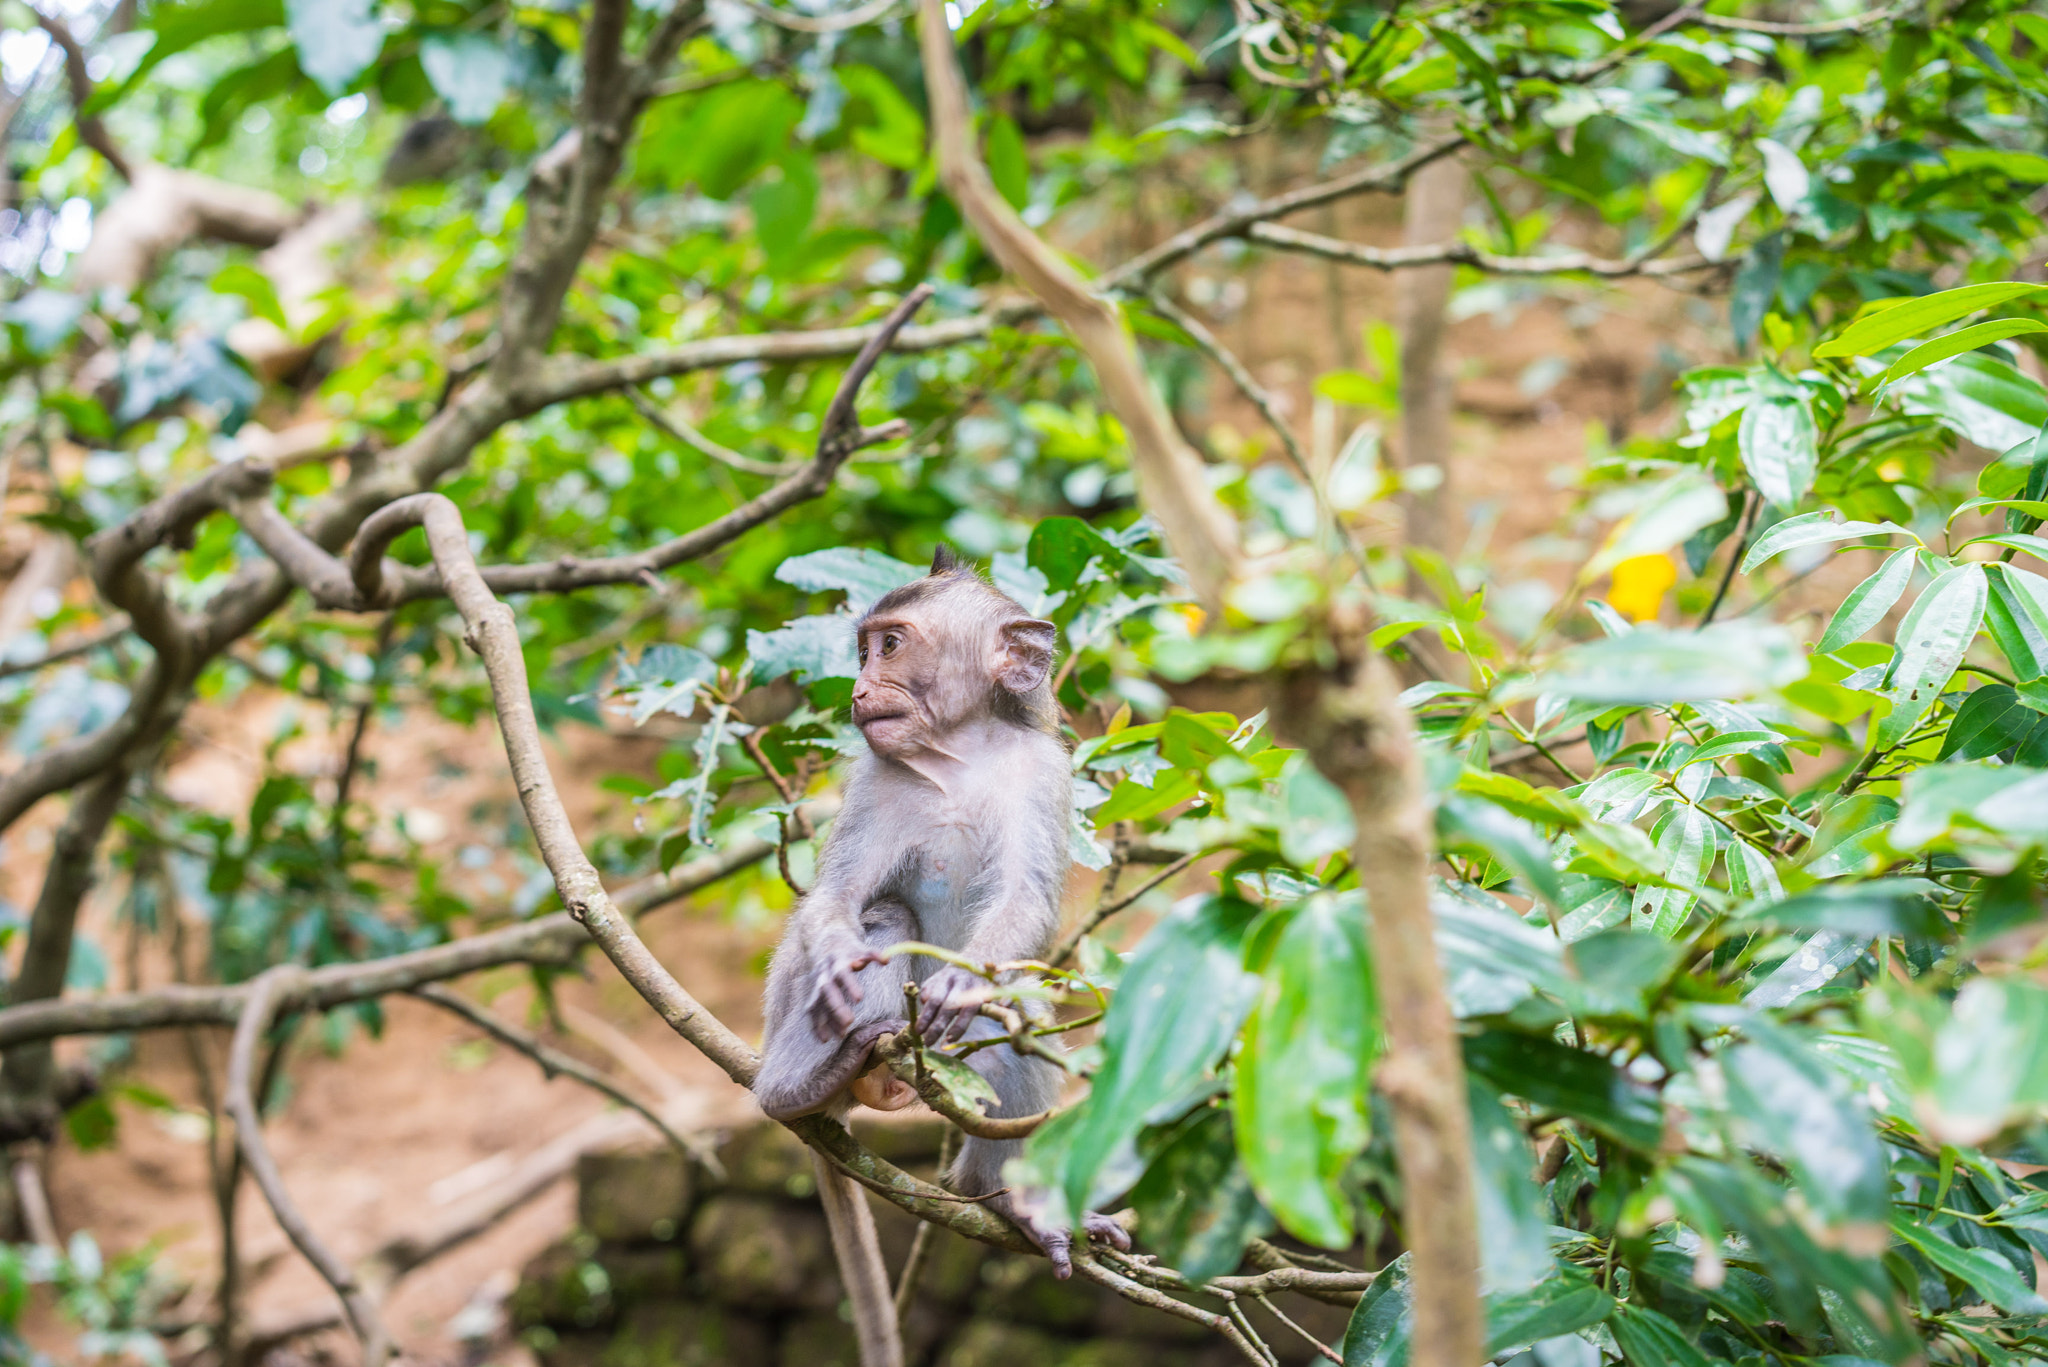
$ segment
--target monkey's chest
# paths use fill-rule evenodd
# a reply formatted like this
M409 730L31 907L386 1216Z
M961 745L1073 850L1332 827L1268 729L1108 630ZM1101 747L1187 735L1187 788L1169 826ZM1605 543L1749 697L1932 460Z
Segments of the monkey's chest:
M964 937L964 924L980 860L969 832L940 826L930 830L921 845L902 892L917 915L926 940L954 949Z

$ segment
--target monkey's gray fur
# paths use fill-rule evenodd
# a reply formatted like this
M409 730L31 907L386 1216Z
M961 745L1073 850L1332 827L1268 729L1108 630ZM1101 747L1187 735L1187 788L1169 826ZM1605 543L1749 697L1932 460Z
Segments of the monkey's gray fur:
M850 1108L848 1087L865 1068L874 1039L905 1027L903 985L920 984L922 1029L935 1044L1000 1034L994 1023L975 1014L987 984L966 971L910 953L880 960L888 946L916 938L981 963L1044 957L1054 943L1069 860L1070 764L1051 691L1054 630L941 550L929 575L879 598L856 626L862 664L852 710L871 748L852 765L842 808L820 856L816 881L792 915L771 964L766 991L763 1063L754 1091L764 1111L777 1119ZM1001 1045L968 1056L1000 1098L995 1116L1023 1116L1055 1105L1062 1075L1056 1066ZM954 1189L970 1197L1000 1192L1003 1165L1023 1143L968 1137L949 1177ZM1007 1193L988 1200L1044 1247L1061 1276L1069 1271L1069 1232L1040 1223L1032 1193ZM1122 1229L1091 1213L1086 1230L1125 1244Z

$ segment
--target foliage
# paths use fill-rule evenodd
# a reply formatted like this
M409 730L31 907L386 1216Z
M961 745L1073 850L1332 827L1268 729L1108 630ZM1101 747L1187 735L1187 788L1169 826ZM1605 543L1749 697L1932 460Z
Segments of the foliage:
M961 6L997 187L1035 223L1196 214L1253 194L1232 148L1306 148L1332 176L1461 132L1485 213L1464 234L1460 305L1505 316L1549 292L1602 301L1588 280L1491 273L1480 257L1543 258L1560 222L1609 244L1614 262L1727 302L1680 384L1677 430L1591 446L1571 529L1606 527L1534 609L1485 557L1371 546L1336 585L1310 571L1404 491L1376 444L1400 402L1397 338L1369 330L1369 363L1318 377L1319 404L1350 431L1311 485L1262 433L1211 432L1212 473L1258 561L1221 622L1203 619L1135 499L1122 433L1059 338L1021 322L954 348L885 358L862 407L910 421L908 442L863 454L824 501L646 586L525 597L518 608L539 711L569 741L609 713L670 738L655 772L606 780L638 805L597 843L608 875L795 828L761 765L813 792L850 749L847 616L950 540L1063 635L1059 699L1075 723L1075 859L1123 879L1133 844L1209 858L1215 887L1168 909L1127 954L1115 925L1077 947L1078 983L1109 1001L1098 1040L1069 1056L1092 1090L1034 1138L1021 1164L1071 1208L1129 1197L1152 1250L1196 1280L1233 1271L1248 1241L1278 1228L1310 1244L1398 1252L1403 1201L1373 1070L1382 1042L1345 799L1258 717L1174 706L1177 690L1311 664L1320 613L1360 596L1411 677L1441 857L1436 935L1471 1074L1491 1352L1541 1362L2010 1361L2048 1356L2035 1255L2048 1255L2048 993L2033 981L2048 815L2048 469L2048 394L2037 381L2044 288L2010 279L2034 249L2047 20L2005 0L1761 20L1695 14L1668 24L1595 0L1404 6L989 1ZM302 416L381 450L419 433L491 329L526 220L529 171L572 120L583 32L568 7L160 0L106 43L91 108L132 152L288 195L367 204L344 288L295 307L245 247L189 243L129 299L67 290L64 214L105 209L120 187L46 87L16 131L25 201L7 236L3 419L53 535L89 536ZM924 278L949 319L987 304L997 273L936 182L907 22L805 36L717 6L631 143L616 216L567 297L556 348L599 359L864 318ZM384 955L555 904L515 813L486 812L505 838L431 861L411 818L346 800L350 730L430 715L477 724L489 702L446 603L415 602L374 628L294 603L206 669L197 692L222 707L290 696L253 801L233 818L187 808L145 780L117 828L126 922L147 935L204 925L208 976ZM759 469L808 458L836 368L751 360L567 401L501 428L446 480L487 563L632 551L701 525L768 487ZM123 638L58 668L0 678L0 725L20 760L105 726L130 703L145 650ZM220 515L155 564L185 607L212 602L260 552ZM1348 1364L1406 1357L1407 1263L1396 1257L1351 1319ZM1188 333L1134 306L1145 356L1179 412L1204 411ZM323 345L307 370L260 384L229 339L250 318ZM121 1336L145 1320L74 1248L59 1277L92 1332ZM1880 548L1811 632L1772 618L1842 554ZM0 650L24 664L101 615L72 598ZM1247 243L1196 257L1179 281L1187 298L1226 299ZM319 461L280 476L281 509L299 516L342 476ZM728 894L740 912L786 907L784 884L756 869Z

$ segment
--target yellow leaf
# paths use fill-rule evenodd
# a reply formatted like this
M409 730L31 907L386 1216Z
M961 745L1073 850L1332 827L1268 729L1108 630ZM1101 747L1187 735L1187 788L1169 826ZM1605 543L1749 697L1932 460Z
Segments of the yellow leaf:
M1608 603L1635 623L1653 620L1658 616L1665 593L1677 582L1677 567L1667 554L1647 554L1623 560L1613 568Z

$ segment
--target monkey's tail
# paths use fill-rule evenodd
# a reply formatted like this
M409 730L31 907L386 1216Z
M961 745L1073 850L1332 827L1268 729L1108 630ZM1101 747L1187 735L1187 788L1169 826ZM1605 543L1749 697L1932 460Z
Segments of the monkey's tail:
M851 1303L862 1367L903 1367L904 1356L890 1281L880 1251L874 1221L863 1189L814 1150L812 1154L819 1190L841 1276Z

